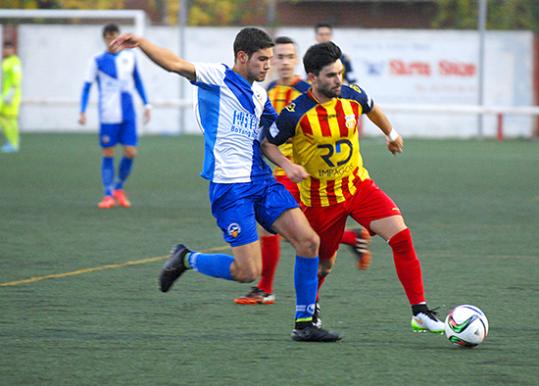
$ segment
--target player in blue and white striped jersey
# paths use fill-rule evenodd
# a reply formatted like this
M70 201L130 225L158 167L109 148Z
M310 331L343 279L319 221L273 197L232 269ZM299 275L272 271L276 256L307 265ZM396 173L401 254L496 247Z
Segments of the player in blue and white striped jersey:
M315 326L312 321L317 289L318 255L319 238L310 226L291 194L275 180L269 167L262 158L261 142L265 141L265 132L275 121L276 115L264 89L255 82L264 80L270 68L273 42L266 32L256 28L244 28L237 35L234 42L235 63L232 69L223 64L195 64L180 58L169 50L157 46L145 39L131 34L122 35L111 44L115 48L129 48L138 47L155 63L166 70L177 73L191 81L198 88L195 99L196 115L205 137L205 155L202 176L210 181L209 192L212 213L223 233L225 239L231 246L233 255L200 253L191 250L179 243L172 251L160 274L160 290L166 293L175 281L186 271L191 269L210 276L242 282L252 282L260 275L262 263L256 224L257 222L270 232L279 233L291 242L297 253L295 268L296 304L295 327L291 338L301 341L337 341L341 336ZM304 167L290 163L287 174L297 182L307 176Z
M136 155L137 138L136 117L134 99L134 94L136 89L145 106L144 115L144 123L150 120L151 111L138 68L135 53L131 50L116 51L108 49L103 53L97 54L90 62L81 97L79 124L86 124L86 111L91 87L93 82L97 83L99 92L98 107L100 126L99 140L102 148L102 180L104 188L104 198L97 206L106 209L114 207L117 203L124 207L132 206L124 193L123 186L131 171L133 160ZM119 35L119 28L114 23L104 26L103 37L107 46ZM118 175L115 182L114 175L114 149L117 144L123 145L123 156L118 167Z

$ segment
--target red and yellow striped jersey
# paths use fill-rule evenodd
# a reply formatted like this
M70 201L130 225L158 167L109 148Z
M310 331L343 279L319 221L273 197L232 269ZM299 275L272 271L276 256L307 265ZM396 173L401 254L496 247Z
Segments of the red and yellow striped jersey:
M285 106L287 106L290 102L309 90L310 85L298 76L296 76L291 85L285 85L279 84L275 81L271 82L268 86L267 90L269 99L275 110L279 114ZM292 151L292 144L287 142L279 146L280 151L288 158L291 160L293 156ZM283 169L279 167L274 167L274 175L279 176L286 175Z
M310 91L297 98L282 111L277 121L277 130L268 132L268 141L279 146L291 138L295 162L304 166L311 176L299 184L301 199L305 206L324 207L343 202L353 196L360 182L370 177L368 171L364 168L359 143L357 127L361 114L370 112L373 106L373 101L361 88L355 85L349 87L343 85L340 96L322 104L317 102Z

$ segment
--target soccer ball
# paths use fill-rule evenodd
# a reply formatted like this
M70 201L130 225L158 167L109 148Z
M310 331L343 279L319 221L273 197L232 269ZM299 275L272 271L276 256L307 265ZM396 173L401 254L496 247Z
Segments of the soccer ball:
M471 348L480 344L488 334L489 326L488 321L484 313L478 308L472 305L460 305L450 311L445 320L445 333L449 341L460 346Z

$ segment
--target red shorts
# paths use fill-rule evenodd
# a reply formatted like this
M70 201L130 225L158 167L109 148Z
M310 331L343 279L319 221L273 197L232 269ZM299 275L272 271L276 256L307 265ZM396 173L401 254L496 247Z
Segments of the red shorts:
M275 176L275 179L280 183L285 186L285 187L292 195L297 202L300 203L300 194L298 184L289 179L286 175L282 175L280 176Z
M370 229L371 222L375 220L401 214L400 210L391 198L382 190L377 186L373 180L367 179L360 184L354 196L349 200L342 203L325 207L303 207L304 212L312 227L318 234L320 238L320 247L319 256L322 260L331 258L337 250L340 242L342 238L348 216L350 216L357 222L374 234Z

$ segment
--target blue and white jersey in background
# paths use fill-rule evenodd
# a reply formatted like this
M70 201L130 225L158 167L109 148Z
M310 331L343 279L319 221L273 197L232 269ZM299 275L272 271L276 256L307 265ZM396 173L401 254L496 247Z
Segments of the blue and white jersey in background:
M105 52L97 55L91 60L85 81L81 101L80 111L85 112L87 106L90 89L93 82L97 82L99 93L98 107L100 123L109 124L116 124L121 122L135 119L135 110L133 94L136 89L145 105L149 104L148 103L144 88L137 66L135 54L132 50L123 50L118 53Z
M215 183L238 183L249 182L271 176L271 168L263 161L260 146L265 131L275 120L277 115L270 103L266 92L263 87L255 83L251 84L224 64L207 64L195 63L196 73L196 81L192 82L196 86L194 99L195 113L199 125L204 132L205 142L205 152L203 169L201 176Z

